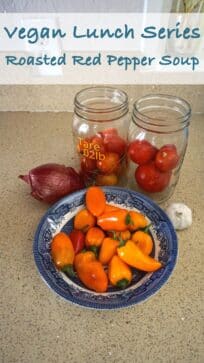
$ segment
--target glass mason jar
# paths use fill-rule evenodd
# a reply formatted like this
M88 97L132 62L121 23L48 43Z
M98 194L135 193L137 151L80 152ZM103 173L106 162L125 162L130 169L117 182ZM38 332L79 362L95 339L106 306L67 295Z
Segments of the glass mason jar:
M128 175L129 187L147 195L158 203L160 203L168 199L172 194L178 181L181 168L186 150L188 139L188 127L190 122L191 110L190 106L184 99L168 95L158 94L156 95L148 95L141 98L135 102L133 108L132 121L129 132L128 165Z
M125 92L111 87L92 87L83 90L76 94L74 102L75 108L72 125L74 140L80 172L86 186L93 185L117 185L124 186L127 181L126 175L127 167L127 160L126 156L127 146L127 139L130 120L128 112L128 98Z

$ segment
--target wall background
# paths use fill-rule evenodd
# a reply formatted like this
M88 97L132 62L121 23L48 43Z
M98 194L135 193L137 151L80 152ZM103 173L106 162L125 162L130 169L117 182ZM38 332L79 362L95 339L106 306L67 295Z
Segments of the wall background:
M0 86L0 111L17 111L44 112L49 111L54 112L69 111L73 111L73 103L75 94L83 88L90 87L90 85L41 85L29 86L25 85L19 86L5 85L7 86ZM204 85L154 85L156 86L148 85L116 85L115 87L120 88L127 92L130 102L130 106L137 99L143 95L151 93L162 93L180 96L186 99L191 105L193 113L200 112L204 112L204 104L203 100L204 92Z
M20 0L0 0L0 12L91 12L154 12L169 12L172 7L173 0L94 0ZM50 86L46 85L32 86L2 86L0 88L0 111L29 111L33 112L38 111L46 112L47 111L57 112L64 111L73 111L73 104L74 96L77 91L87 86L65 85L54 85ZM204 86L183 86L179 85L171 86L166 85L162 86L158 85L154 86L146 85L121 85L118 87L125 90L129 95L130 103L145 94L152 93L165 93L180 96L186 99L191 104L193 112L204 112L204 104L203 100L204 90Z
M172 5L172 0L116 0L0 0L0 13L5 11L10 12L134 12L138 11L161 12L168 12Z

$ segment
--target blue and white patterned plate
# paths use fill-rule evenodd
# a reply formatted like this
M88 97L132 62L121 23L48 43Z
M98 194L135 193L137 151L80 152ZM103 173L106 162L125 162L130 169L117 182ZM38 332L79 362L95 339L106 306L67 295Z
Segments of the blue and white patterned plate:
M138 270L133 270L133 279L131 285L124 290L117 290L110 286L107 293L96 293L89 290L80 283L77 278L70 279L63 273L57 270L52 261L50 253L50 244L53 236L60 231L70 232L73 227L73 220L74 216L80 209L84 208L84 202L86 190L82 190L63 198L50 208L42 219L36 231L33 249L35 261L38 269L42 277L51 289L67 300L78 305L90 308L99 309L117 309L133 305L142 302L158 291L166 282L170 276L175 266L178 250L176 233L170 221L164 211L148 198L136 192L122 188L112 187L104 187L107 202L131 210L137 210L142 212L152 224L150 231L154 240L154 248L151 255L160 261L165 266L153 273L138 272Z

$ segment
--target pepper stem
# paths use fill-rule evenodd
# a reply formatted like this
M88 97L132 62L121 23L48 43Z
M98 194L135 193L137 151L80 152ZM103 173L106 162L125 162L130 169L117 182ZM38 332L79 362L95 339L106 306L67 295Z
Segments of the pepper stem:
M117 287L121 289L123 289L127 287L129 283L129 280L127 279L123 279L119 280L116 284Z
M150 224L143 228L142 231L146 233L149 233L149 230L152 225L152 223L150 223Z
M117 240L117 236L115 231L113 230L109 232L113 233L112 234L112 238L115 240Z
M121 247L125 245L127 241L123 240L121 237L121 235L118 240L119 240L119 244L118 247Z
M125 224L128 225L134 225L134 223L131 218L130 214L128 213L125 218Z
M70 277L75 277L76 275L75 270L74 272L73 265L71 264L67 264L69 265L66 265L61 269L62 271L63 272Z
M98 247L93 245L94 246L90 246L89 249L91 251L95 254L96 258L98 257L99 248Z
M82 253L86 253L88 251L86 250L88 249L84 248L79 252Z

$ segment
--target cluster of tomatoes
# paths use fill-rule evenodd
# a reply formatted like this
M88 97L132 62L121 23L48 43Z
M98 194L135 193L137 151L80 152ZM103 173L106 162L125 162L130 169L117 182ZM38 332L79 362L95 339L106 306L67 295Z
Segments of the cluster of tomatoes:
M100 132L89 138L79 138L78 142L77 149L80 154L80 159L81 175L86 185L93 184L93 183L100 186L108 185L109 186L117 185L119 181L120 177L124 173L127 166L126 161L126 156L137 165L135 172L135 178L137 183L142 190L152 193L163 191L169 184L173 169L178 165L179 157L175 144L167 144L158 149L147 140L133 140L127 147L127 142L120 136L115 128L110 128Z
M128 155L131 160L138 165L135 171L135 179L140 188L147 192L153 193L163 191L169 184L172 175L172 171L178 164L179 160L179 156L175 145L169 144L163 145L159 150L148 141L146 140L138 140L136 139L129 144Z
M118 184L119 179L125 165L125 157L127 148L127 144L125 140L120 136L115 128L110 128L100 132L89 138L79 138L78 141L77 149L80 154L80 159L81 175L83 179L87 185L94 183L101 186L106 185L114 185Z

